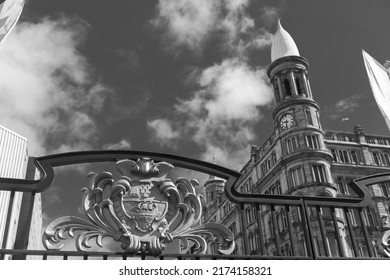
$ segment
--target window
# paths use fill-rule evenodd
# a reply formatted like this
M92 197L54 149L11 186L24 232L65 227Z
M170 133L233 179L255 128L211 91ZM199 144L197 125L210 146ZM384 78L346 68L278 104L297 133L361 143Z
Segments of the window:
M287 78L286 80L285 78L284 83L286 91L286 95L289 96L293 95L292 94L290 84Z
M271 155L272 163L273 166L275 164L277 160L276 155L277 154L273 151Z
M282 190L281 186L280 181L276 181L275 185L276 193L276 194L281 195L283 193Z
M390 166L390 159L388 154L386 153L372 152L372 156L373 162L375 165Z
M272 221L271 216L270 214L269 217L269 218L267 222L268 230L268 238L273 238L274 234L274 230Z
M293 138L289 138L286 142L286 150L288 154L289 154L297 150L298 148L297 141L296 137L291 137Z
M331 152L333 157L333 161L337 162L338 160L337 150L333 149L331 149Z
M275 79L273 83L274 88L275 92L275 98L278 103L280 100L279 86L278 85L277 79Z
M358 214L354 213L358 210L354 209L350 209L350 212L349 210L351 220L352 226L356 226L357 224L356 219L356 215Z
M293 222L297 222L301 221L301 217L300 208L298 207L294 207L293 209L292 207Z
M255 234L251 233L249 235L249 243L250 251L254 251L255 249L255 240L254 235Z
M342 177L338 177L337 180L337 185L339 193L343 194L347 194L347 187Z
M300 82L298 78L295 78L295 81L297 90L297 94L301 95L303 94L302 91Z
M256 248L259 248L260 246L260 238L259 231L257 228L255 231L255 244Z
M384 182L386 183L382 183L380 184L382 191L384 197L390 197L390 183L388 182Z
M348 152L344 150L345 151L342 151L344 158L345 162L348 163L350 162L349 153Z
M251 217L251 211L249 207L245 209L246 221L247 219L247 224L250 224L252 220Z
M249 189L250 191L253 185L253 182L251 176L248 180Z
M210 194L209 198L210 196L210 201L213 201L214 199L214 191L211 191Z
M290 170L290 174L293 188L294 187L300 185L304 183L303 172L302 174L302 169L300 166L296 168Z
M319 128L321 128L321 122L320 124L319 114L317 110L315 112L318 125Z
M257 212L256 207L253 206L251 207L252 211L252 216L251 217L252 221L255 221L257 216Z
M288 223L286 211L285 211L283 208L281 212L282 220L283 229L287 229L288 227Z
M308 148L315 149L319 149L319 143L318 136L316 135L307 135L306 138L306 143Z
M380 158L378 153L374 152L375 153L372 153L374 163L377 165L380 165Z
M290 246L287 242L284 247L285 247L285 251L287 254L287 256L292 256L292 252L290 248Z
M358 151L356 151L352 150L351 152L352 162L355 163L359 163L359 158Z
M390 162L388 154L380 154L381 159L382 163L382 165L389 166L390 166Z
M369 226L374 226L376 225L374 217L374 216L372 211L373 210L368 207L364 209L363 214L364 220L366 225Z
M283 227L282 217L280 213L277 213L276 215L276 219L277 223L278 231L281 232L285 229Z
M341 162L348 163L350 162L350 156L348 151L344 150L338 150L339 161Z
M313 181L316 182L324 182L328 181L326 179L325 169L323 165L313 165L312 167Z
M313 122L311 114L310 109L305 109L305 112L308 125L313 125Z
M275 187L273 184L269 189L269 193L271 194L275 194Z

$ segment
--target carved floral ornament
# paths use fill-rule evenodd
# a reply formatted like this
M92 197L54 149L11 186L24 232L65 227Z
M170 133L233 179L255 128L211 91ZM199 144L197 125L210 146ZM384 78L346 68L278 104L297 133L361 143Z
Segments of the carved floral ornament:
M381 241L380 244L380 250L385 256L390 258L390 230L386 230L382 235Z
M219 250L222 254L230 254L234 249L234 237L231 231L223 225L215 223L200 224L202 210L200 195L196 195L195 188L199 183L195 180L189 180L185 178L180 178L174 183L166 177L175 168L171 164L164 162L155 163L150 158L141 158L137 162L127 159L116 161L116 167L121 176L115 179L112 174L108 172L89 174L90 182L88 187L81 189L84 193L82 204L82 209L88 220L72 216L59 217L48 225L43 235L43 245L50 250L60 250L63 246L60 241L77 235L75 242L77 250L86 251L92 248L90 241L95 241L98 246L103 247L102 239L108 237L121 244L121 248L126 252L133 253L143 252L158 255L175 239L180 239L183 249L187 249L191 243L195 245L191 248L194 253L205 253L210 243L218 244Z

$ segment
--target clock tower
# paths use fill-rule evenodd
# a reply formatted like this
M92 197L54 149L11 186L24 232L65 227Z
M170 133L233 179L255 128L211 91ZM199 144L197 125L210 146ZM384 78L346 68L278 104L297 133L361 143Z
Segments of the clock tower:
M319 105L313 98L309 82L308 67L308 61L300 55L297 47L292 37L281 25L278 20L276 32L273 37L271 51L271 63L267 72L274 90L275 107L273 113L275 135L278 139L281 149L281 157L284 163L284 169L290 194L320 195L335 196L336 192L330 170L332 158L324 143L324 134L320 122Z

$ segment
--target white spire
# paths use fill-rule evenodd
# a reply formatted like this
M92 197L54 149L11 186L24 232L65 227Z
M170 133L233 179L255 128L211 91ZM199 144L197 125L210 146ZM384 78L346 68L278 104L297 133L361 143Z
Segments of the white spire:
M277 29L274 35L272 40L271 55L271 62L272 62L279 58L287 56L299 56L299 52L297 47L293 39L287 31L283 29L281 25L280 20L278 20Z

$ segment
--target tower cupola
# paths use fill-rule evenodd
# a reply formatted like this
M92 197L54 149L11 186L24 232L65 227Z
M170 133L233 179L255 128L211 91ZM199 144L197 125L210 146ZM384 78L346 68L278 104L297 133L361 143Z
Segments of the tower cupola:
M295 103L300 101L307 102L314 101L312 97L311 91L308 79L308 70L309 66L307 60L300 55L297 46L289 33L284 29L278 20L277 28L272 40L271 53L271 64L268 69L267 73L274 89L275 105L274 115L287 106L291 106L291 102Z
M280 20L278 20L276 32L275 33L272 40L271 55L271 62L273 62L278 59L282 57L291 56L299 56L299 52L297 47L293 39L289 33L283 28L280 22Z

